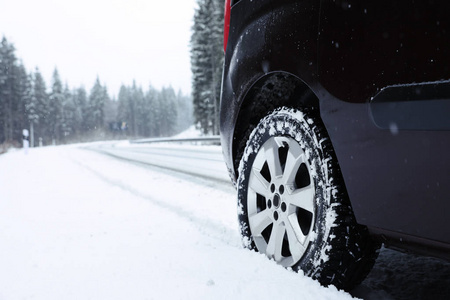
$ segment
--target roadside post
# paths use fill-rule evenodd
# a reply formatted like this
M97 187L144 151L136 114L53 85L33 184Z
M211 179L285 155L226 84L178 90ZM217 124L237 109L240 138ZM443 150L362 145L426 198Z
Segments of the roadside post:
M29 131L27 129L23 129L23 143L24 153L27 154L28 154L29 142L28 140L29 136Z

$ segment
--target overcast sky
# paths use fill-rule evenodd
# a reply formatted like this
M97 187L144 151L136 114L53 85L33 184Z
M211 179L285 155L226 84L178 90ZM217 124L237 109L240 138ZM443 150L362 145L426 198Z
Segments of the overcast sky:
M154 0L0 0L0 33L16 46L16 56L22 60L29 72L38 66L49 88L53 71L56 66L62 79L72 88L82 85L89 91L98 75L101 82L107 85L110 95L117 95L121 84L131 85L133 79L146 90L150 84L157 88L172 85L176 90L180 89L185 93L191 93L191 77L189 55L189 43L196 0L158 1Z

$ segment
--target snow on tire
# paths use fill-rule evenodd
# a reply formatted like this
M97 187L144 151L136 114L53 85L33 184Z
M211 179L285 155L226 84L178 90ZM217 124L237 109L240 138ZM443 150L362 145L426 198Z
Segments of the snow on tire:
M370 270L377 256L377 245L371 240L365 227L356 224L342 179L333 148L319 117L315 113L283 108L275 111L262 119L250 135L239 166L238 191L238 213L241 233L245 247L261 252L285 267L289 267L296 271L302 271L326 286L331 284L346 290L361 282Z

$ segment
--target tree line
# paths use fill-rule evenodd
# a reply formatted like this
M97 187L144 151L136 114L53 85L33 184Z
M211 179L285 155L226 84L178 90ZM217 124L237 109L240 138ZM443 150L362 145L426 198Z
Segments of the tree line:
M63 84L56 68L53 74L49 88L38 68L28 73L22 61L16 57L14 45L10 43L3 37L0 46L0 144L9 143L20 147L23 129L28 129L34 138L34 144L46 145L88 141L111 138L150 137L169 136L182 130L194 123L206 134L219 134L219 116L221 81L223 60L223 17L224 11L223 0L197 0L198 6L195 11L190 44L191 69L192 73L192 97L175 92L172 87L165 87L159 90L150 86L145 91L134 82L130 86L122 85L117 98L111 98L106 87L98 78L89 92L84 87L70 88L67 83Z
M119 120L127 120L127 125L130 136L151 137L163 137L173 135L184 130L193 124L192 101L190 97L184 95L179 91L177 94L172 87L163 87L160 91L150 86L146 92L134 82L131 86L126 86L122 85L119 92L117 114Z
M180 92L176 93L172 87L165 87L159 90L150 86L146 92L134 82L131 86L122 85L117 99L109 97L106 86L102 84L98 77L89 93L83 86L76 88L70 88L67 83L63 84L56 68L53 73L51 84L48 89L44 78L37 67L33 72L28 73L23 63L15 56L15 47L3 37L0 46L0 144L8 143L17 146L21 145L23 129L28 129L31 134L30 138L35 145L46 145L88 141L111 138L150 137L168 136L184 130L192 124L192 99Z

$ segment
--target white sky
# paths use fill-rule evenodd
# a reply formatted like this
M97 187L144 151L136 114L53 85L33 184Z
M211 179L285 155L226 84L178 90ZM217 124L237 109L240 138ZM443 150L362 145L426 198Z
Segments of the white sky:
M117 95L121 84L131 85L133 79L146 90L150 84L157 88L170 85L189 94L191 90L191 79L189 49L189 43L196 0L159 1L150 0L0 0L0 34L16 46L16 56L21 59L29 72L38 66L49 88L53 71L56 66L61 77L72 89L83 85L89 91L98 75L101 82L107 85L110 95Z

